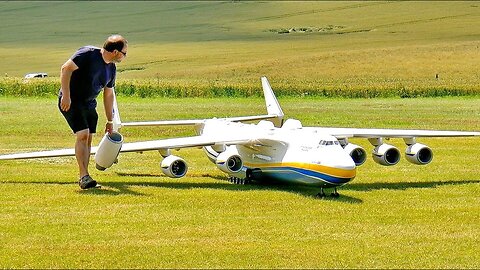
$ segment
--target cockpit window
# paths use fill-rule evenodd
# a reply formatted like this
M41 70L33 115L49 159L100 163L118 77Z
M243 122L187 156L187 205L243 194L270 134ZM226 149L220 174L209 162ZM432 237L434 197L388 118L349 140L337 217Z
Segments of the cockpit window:
M341 144L337 141L330 141L326 140L322 140L319 142L319 146L326 146L335 145L339 145Z

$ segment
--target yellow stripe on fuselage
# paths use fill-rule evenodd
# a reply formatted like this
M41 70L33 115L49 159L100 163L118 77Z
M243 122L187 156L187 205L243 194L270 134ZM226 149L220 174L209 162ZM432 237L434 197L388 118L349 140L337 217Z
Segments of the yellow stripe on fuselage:
M253 168L281 168L290 167L309 170L324 174L335 177L346 178L354 178L356 175L356 168L350 170L331 167L315 164L305 163L289 162L284 163L265 163L259 164L249 163L245 163L245 166Z

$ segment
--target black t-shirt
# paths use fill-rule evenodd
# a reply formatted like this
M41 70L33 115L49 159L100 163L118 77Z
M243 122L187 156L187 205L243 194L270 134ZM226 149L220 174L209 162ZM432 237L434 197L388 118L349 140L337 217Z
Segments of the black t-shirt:
M105 86L111 88L115 87L116 71L116 65L113 63L106 64L102 57L100 48L90 46L86 46L79 49L71 58L71 59L79 68L72 73L70 84L70 96L71 94L72 105L78 104L86 106L90 108L95 108L97 104L96 98Z

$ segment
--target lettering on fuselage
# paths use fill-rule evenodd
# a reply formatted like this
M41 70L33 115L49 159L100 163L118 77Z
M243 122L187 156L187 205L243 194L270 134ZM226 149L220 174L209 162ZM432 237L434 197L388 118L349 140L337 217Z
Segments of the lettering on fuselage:
M302 151L307 152L312 150L314 148L310 146L300 146L299 149L300 147L300 151Z

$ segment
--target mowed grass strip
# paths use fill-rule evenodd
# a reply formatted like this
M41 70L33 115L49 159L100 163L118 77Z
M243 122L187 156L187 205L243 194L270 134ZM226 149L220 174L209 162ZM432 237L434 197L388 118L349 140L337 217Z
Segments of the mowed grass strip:
M480 182L476 158L480 144L479 138L462 139L420 139L434 150L434 162L426 166L415 166L403 160L396 167L382 167L369 159L358 171L358 178L339 190L342 196L338 199L315 200L316 189L307 187L257 185L239 186L228 183L225 176L210 163L199 149L186 149L173 153L185 157L191 169L185 178L171 179L162 175L158 166L160 155L155 152L121 154L119 163L105 172L91 171L104 186L101 190L80 191L76 182L77 171L74 158L61 158L0 162L0 192L3 198L0 213L0 267L5 268L477 268L480 258L478 254L480 206ZM287 98L279 100L287 116L302 120L305 126L385 127L466 130L480 130L478 98L374 99L300 99ZM2 98L0 102L0 153L69 147L73 146L73 138L56 108L56 100L52 98ZM263 98L241 99L142 99L119 97L120 112L124 121L197 118L260 114L265 112ZM194 134L189 128L156 128L124 128L126 142ZM365 140L352 140L370 151L372 147ZM402 140L390 140L403 151L404 147ZM100 107L100 124L105 120ZM101 139L97 134L95 144Z

